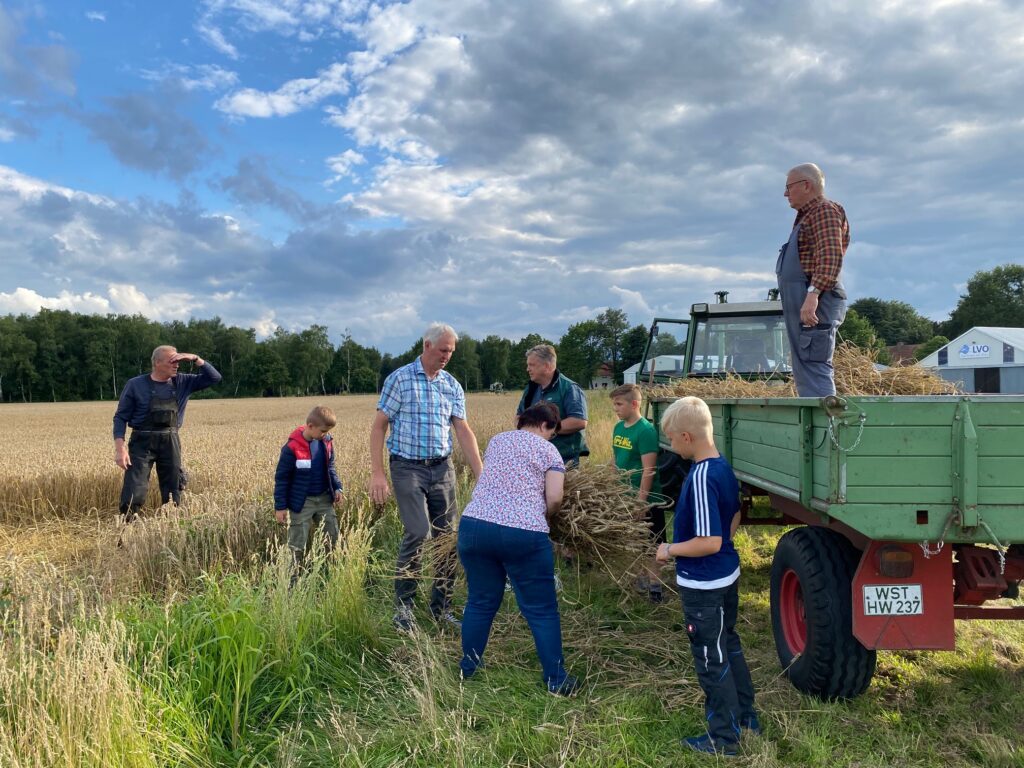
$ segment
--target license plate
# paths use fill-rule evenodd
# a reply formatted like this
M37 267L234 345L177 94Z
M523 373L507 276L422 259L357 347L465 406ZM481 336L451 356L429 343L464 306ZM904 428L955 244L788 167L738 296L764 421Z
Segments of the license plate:
M864 607L864 613L868 616L897 615L918 615L923 613L922 586L918 584L906 584L904 585L869 585L863 587Z

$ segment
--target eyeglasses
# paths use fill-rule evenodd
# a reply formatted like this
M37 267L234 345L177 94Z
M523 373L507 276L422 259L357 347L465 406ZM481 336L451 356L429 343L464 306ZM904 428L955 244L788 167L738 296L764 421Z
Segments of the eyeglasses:
M788 191L790 187L796 184L803 183L810 183L806 180L799 180L792 182L785 185L785 189Z

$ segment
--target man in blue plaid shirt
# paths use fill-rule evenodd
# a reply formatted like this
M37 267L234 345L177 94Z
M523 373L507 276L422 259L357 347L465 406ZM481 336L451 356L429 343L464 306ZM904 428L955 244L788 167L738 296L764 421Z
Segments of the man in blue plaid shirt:
M399 550L397 564L394 623L399 630L408 631L414 627L412 608L416 592L422 546L426 538L448 531L455 509L455 473L450 459L453 430L468 464L476 477L480 476L482 465L476 438L466 419L465 394L459 382L443 369L455 350L458 336L450 326L435 322L423 334L422 354L414 361L392 372L384 382L371 432L370 444L371 462L370 497L375 504L383 504L391 492L384 470L383 453L386 438L392 484L404 533ZM455 563L453 554L448 562L439 564L436 570L429 608L437 622L459 623L449 607Z

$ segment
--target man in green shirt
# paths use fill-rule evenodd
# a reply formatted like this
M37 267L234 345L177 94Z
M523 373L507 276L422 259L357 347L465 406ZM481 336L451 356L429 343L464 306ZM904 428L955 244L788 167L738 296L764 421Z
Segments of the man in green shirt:
M614 427L612 440L613 464L636 491L640 500L648 502L647 519L657 544L666 543L666 521L657 466L659 446L656 428L641 415L641 391L636 384L625 384L611 391L610 395L614 412L620 420ZM652 561L647 567L647 578L641 578L641 586L645 587L652 602L662 602L662 588L658 575L658 565Z

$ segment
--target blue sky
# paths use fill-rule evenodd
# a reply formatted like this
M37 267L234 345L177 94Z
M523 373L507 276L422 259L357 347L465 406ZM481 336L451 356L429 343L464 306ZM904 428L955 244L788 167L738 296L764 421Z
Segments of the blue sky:
M798 162L817 161L827 175L827 194L846 206L854 235L843 274L851 296L906 300L932 319L945 319L973 272L1020 260L1019 231L1024 215L1024 14L1020 3L977 0L777 1L683 0L412 0L400 4L347 0L207 0L201 3L0 1L0 312L33 312L44 306L87 312L141 312L158 320L213 316L266 333L321 323L392 352L405 349L428 322L441 319L474 336L541 333L551 337L608 307L623 308L634 323L680 312L726 288L734 300L761 298L772 284L775 255L793 219L782 193L786 171Z

